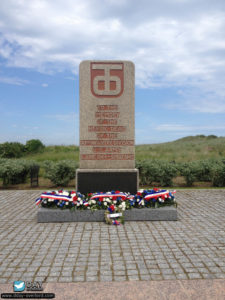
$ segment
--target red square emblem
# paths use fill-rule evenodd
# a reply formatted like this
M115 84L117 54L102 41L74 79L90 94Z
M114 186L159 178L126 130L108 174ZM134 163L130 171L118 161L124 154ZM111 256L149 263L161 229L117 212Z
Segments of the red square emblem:
M98 62L93 62L90 64L91 72L91 90L93 95L97 97L108 97L112 98L121 96L123 92L124 88L124 67L123 63Z

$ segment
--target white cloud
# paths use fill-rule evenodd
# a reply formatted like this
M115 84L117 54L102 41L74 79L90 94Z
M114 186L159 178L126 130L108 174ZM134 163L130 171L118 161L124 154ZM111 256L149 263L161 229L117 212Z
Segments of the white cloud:
M49 86L48 85L47 83L43 83L42 86L43 87L45 88Z
M18 85L20 86L22 85L29 84L29 82L30 81L26 80L16 77L10 77L0 76L0 83L10 84L14 85Z
M185 104L180 108L206 112L210 111L215 113L219 112L218 106L225 112L225 41L225 2L221 0L216 1L204 0L163 0L157 1L141 0L137 1L133 0L104 0L100 2L96 0L64 0L51 1L47 0L25 1L6 0L1 2L0 21L0 55L8 66L29 68L48 73L68 70L78 74L78 65L82 59L124 59L134 61L136 66L136 82L138 86L144 88L183 87L192 88L192 93L182 98ZM213 107L209 106L213 99ZM195 99L200 99L197 105Z

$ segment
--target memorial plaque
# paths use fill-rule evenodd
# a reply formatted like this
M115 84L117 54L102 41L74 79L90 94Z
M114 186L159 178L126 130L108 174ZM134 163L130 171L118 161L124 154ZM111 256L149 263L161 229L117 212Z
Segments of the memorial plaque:
M138 173L135 167L135 126L134 111L135 107L134 98L134 63L127 61L83 61L80 65L80 169L77 170L77 189L81 192L85 189L84 184L84 179L91 190L96 186L97 190L109 190L111 186L119 189L119 185L127 189L126 184L121 184L120 180L125 181L138 180ZM102 185L98 186L98 178L102 181ZM114 179L114 184L108 182ZM137 182L134 189L136 190ZM95 181L94 186L91 185ZM93 178L92 175L97 177Z

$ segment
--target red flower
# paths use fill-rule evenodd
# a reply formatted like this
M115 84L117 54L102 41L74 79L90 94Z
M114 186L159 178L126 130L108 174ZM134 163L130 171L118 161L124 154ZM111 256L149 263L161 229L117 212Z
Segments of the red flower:
M141 192L137 192L138 197L139 196L142 196L142 193Z
M115 191L116 194L121 192L117 190L118 191Z
M93 193L89 193L88 196L89 197L91 197Z
M152 189L156 192L160 190L158 188L154 188Z
M75 196L72 198L74 203L75 202L76 202L78 198L76 197L78 196Z
M109 206L111 207L109 207L113 213L114 209L115 211L115 206L113 204Z

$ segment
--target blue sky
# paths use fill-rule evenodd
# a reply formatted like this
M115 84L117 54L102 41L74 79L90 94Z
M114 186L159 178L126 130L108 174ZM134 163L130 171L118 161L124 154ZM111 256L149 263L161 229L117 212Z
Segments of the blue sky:
M29 139L38 138L46 144L79 144L79 63L83 60L91 59L130 60L134 62L136 71L135 107L136 144L171 141L187 135L206 134L225 136L225 1L193 0L161 0L157 1L141 0L86 0L80 1L74 0L54 1L40 0L26 1L2 0L0 6L0 143L7 141L18 141L24 143Z

